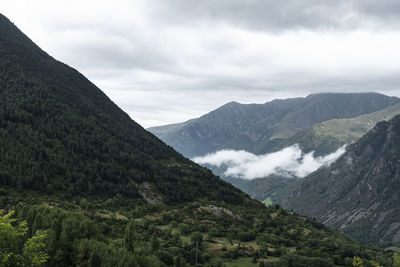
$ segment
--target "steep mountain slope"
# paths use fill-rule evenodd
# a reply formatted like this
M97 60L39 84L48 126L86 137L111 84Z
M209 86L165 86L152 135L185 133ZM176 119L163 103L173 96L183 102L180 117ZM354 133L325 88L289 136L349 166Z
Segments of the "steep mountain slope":
M400 193L398 189L400 185L400 114L389 121L379 122L373 129L348 148L346 154L328 168L321 169L306 177L302 185L284 205L299 212L314 217L327 224L341 229L353 237L366 242L379 242L388 244L400 242L400 216L398 205L400 198Z
M260 154L274 152L295 144L299 144L305 154L314 150L316 156L326 155L335 151L341 146L345 144L350 144L356 141L363 135L373 128L377 122L391 119L396 115L400 114L400 104L396 104L384 109L354 118L348 119L335 119L326 121L316 124L312 127L301 131L295 135L286 139L274 139L265 146L258 150ZM211 166L207 166L216 174L221 176L222 178L248 194L254 198L269 204L282 203L283 200L287 199L288 195L298 188L301 184L303 179L281 177L273 175L267 177L248 180L239 178L227 177L223 175L224 171Z
M1 101L0 114L0 184L51 191L56 190L68 191L72 194L101 194L138 197L138 183L149 182L166 202L186 200L193 200L200 196L216 200L220 199L241 201L244 197L241 193L204 169L186 159L167 146L132 120L93 84L75 70L55 60L42 51L3 17L0 17L0 40L0 97Z
M273 152L298 143L305 153L312 151L315 151L315 155L325 155L333 152L343 145L353 143L374 127L376 123L385 120L389 120L400 113L400 104L398 103L381 110L354 118L346 119L334 119L315 124L315 125L299 132L293 136L285 139L275 139L267 143L264 147L260 147L257 151L257 153L261 154Z
M289 177L277 174L272 174L265 177L250 179L236 177L225 175L226 170L226 166L223 165L219 167L212 165L208 164L204 164L205 167L210 169L213 173L220 177L227 182L246 193L253 198L258 200L262 202L268 206L278 204L280 205L283 201L287 199L290 194L300 187L301 183L303 182L303 178L291 177L290 179Z
M263 178L259 178L251 180L246 180L241 183L237 182L232 184L236 186L254 198L264 202L268 202L270 204L278 204L283 202L283 200L287 198L287 196L300 186L303 180L302 178L289 178L281 176L275 175L270 175ZM230 179L226 181L231 182ZM232 179L238 179L237 177Z
M279 138L288 138L300 131L320 122L332 119L351 118L377 111L399 102L398 98L372 93L348 94L332 93L330 94L316 94L303 98L297 98L281 100L276 100L263 104L241 104L234 102L229 103L199 118L188 121L184 123L150 128L151 132L183 154L189 157L198 156L225 148L236 149L242 149L252 152L258 153L260 148Z
M26 220L29 230L25 236L12 241L13 246L1 247L0 260L18 260L12 257L24 251L22 244L38 230L44 230L45 245L49 255L48 266L169 266L206 265L219 266L223 264L255 266L261 262L268 266L285 266L292 262L300 262L305 266L319 266L350 265L354 256L385 263L391 254L375 248L361 245L340 233L312 220L284 210L278 206L267 208L215 176L209 171L186 159L135 123L103 94L100 90L75 70L53 59L37 47L6 18L0 14L0 215L3 220L3 211L15 210L17 219ZM9 266L20 266L14 262Z

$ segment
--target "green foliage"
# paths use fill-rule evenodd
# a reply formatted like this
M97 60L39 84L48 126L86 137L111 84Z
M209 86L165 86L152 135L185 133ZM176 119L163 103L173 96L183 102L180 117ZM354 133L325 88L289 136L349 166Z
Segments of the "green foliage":
M291 261L308 263L329 264L335 260L341 262L356 256L366 259L376 258L380 263L387 259L386 252L375 248L365 248L341 234L313 221L284 210L278 206L266 207L215 176L209 171L195 164L167 146L134 122L114 104L96 87L76 71L55 60L42 51L5 18L0 16L0 208L15 207L17 219L27 221L18 224L9 214L2 216L0 253L2 264L7 266L32 265L67 266L157 266L194 264L196 251L200 262L209 261L219 267L227 262L247 258L263 261L275 253L281 263ZM213 236L214 240L203 240L203 235ZM198 250L193 246L196 241L202 243Z
M178 226L179 229L181 234L183 235L187 235L189 232L189 226L185 223L180 223Z
M284 255L278 262L267 263L263 265L269 267L282 267L287 266L306 267L312 266L319 267L333 267L334 265L330 260L320 257L308 257L296 255Z
M27 222L26 231L31 230L39 234L46 230L47 236L45 241L49 257L47 265L54 266L173 266L187 266L187 263L194 264L196 251L196 241L200 242L197 251L199 263L217 266L217 262L226 263L230 261L241 263L247 257L251 261L260 262L271 257L279 257L280 267L290 262L299 262L306 266L320 266L309 264L326 264L321 266L329 266L333 264L351 266L353 257L358 256L365 262L372 263L371 259L382 266L391 256L378 249L361 246L337 232L325 227L316 228L316 223L285 211L280 206L266 207L259 205L245 207L235 206L225 206L226 209L234 210L239 219L229 216L223 216L205 212L209 206L198 203L189 203L179 206L165 206L151 207L143 206L143 217L121 220L116 216L104 217L98 214L96 210L82 214L79 200L74 211L70 205L70 211L61 208L38 205L18 205L16 211L18 218ZM255 236L257 241L241 241L241 233L249 233ZM202 238L218 228L219 236L210 241ZM188 234L181 235L178 228L183 225L188 229ZM43 238L39 235L37 239L32 239L32 244L36 244ZM163 220L167 217L175 220L174 224ZM121 214L129 214L128 210L120 209ZM40 250L41 246L26 246L25 248L36 248ZM94 208L101 202L90 202ZM202 229L206 232L194 231L190 229ZM22 255L25 246L20 245ZM103 213L104 206L98 206ZM42 255L39 253L32 253L29 255ZM107 231L102 230L107 224ZM253 229L246 232L242 229ZM52 200L53 206L58 204Z
M256 236L254 232L250 230L248 231L241 231L238 233L238 237L240 241L245 242L251 241L255 239Z
M395 253L394 253L393 257L393 261L394 267L400 267L400 258L399 254Z
M38 231L30 238L26 240L25 237L27 235L28 229L26 222L17 223L17 219L13 219L14 212L12 211L7 214L3 215L0 211L0 266L22 266L26 265L35 266L40 266L47 262L49 256L47 255L45 242L46 234L44 231Z
M182 255L180 254L176 256L174 260L174 265L172 266L177 267L185 267L186 265L186 263Z
M382 265L381 265L375 261L374 260L370 260L365 263L364 262L360 257L356 256L353 259L352 266L357 267L365 267L363 266L372 267L382 267Z
M0 185L8 185L17 188L40 190L44 192L62 192L72 197L94 195L111 198L119 195L123 197L140 198L139 185L146 182L151 185L147 195L155 195L167 203L190 201L203 197L218 201L241 202L244 196L240 191L224 182L210 172L187 159L146 131L118 107L100 90L77 71L53 59L39 48L4 17L0 15L0 97L0 180ZM82 200L81 206L85 209L91 208L86 201Z
M203 240L203 236L202 233L198 232L195 232L191 234L190 238L193 245L196 245L197 242L200 246Z
M159 250L160 246L160 242L157 236L156 232L154 232L152 236L151 242L151 246L152 252L155 252Z
M357 267L364 267L364 263L362 259L360 257L356 256L353 258L352 266Z
M23 252L23 256L29 260L33 266L39 266L47 262L49 258L45 249L46 249L45 241L46 237L46 232L44 231L38 230L34 236L27 240L25 244L24 245Z
M127 223L125 230L125 234L124 238L125 246L129 251L134 252L135 243L136 239L135 226L135 222L132 220Z

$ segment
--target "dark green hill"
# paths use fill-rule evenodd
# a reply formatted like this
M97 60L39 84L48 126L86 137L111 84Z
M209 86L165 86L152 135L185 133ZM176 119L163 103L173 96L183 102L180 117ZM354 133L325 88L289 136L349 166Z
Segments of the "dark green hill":
M281 100L276 100L263 104L241 104L234 102L229 103L197 119L193 119L184 123L150 128L149 130L155 134L162 140L186 156L191 157L202 155L222 149L243 149L255 153L261 153L270 152L270 148L282 143L282 139L287 139L302 130L311 127L317 123L332 119L352 118L380 110L399 102L399 99L375 93L353 93L349 94L339 93L312 94L304 98L297 98Z
M380 122L370 131L347 149L346 154L328 168L323 168L306 177L299 190L295 192L285 204L289 208L315 218L329 225L339 228L351 236L365 242L379 243L386 245L400 242L400 215L399 211L400 195L400 140L400 114L389 121Z
M374 260L383 264L388 263L391 253L372 247L364 246L315 221L284 210L278 206L267 208L191 161L185 158L134 122L102 93L99 89L75 70L53 59L39 48L7 19L0 14L0 221L10 220L1 213L15 210L17 219L27 221L27 235L11 239L1 239L0 263L9 262L6 266L19 266L17 255L35 250L35 241L29 238L38 230L44 230L44 240L49 257L47 266L184 266L196 265L207 266L237 265L256 266L260 263L270 266L318 266L351 265L354 256L359 256L366 261ZM4 234L11 229L0 227L0 237ZM23 243L32 245L27 249L23 247Z
M242 201L244 195L203 168L186 159L137 124L94 85L77 71L55 60L39 48L4 17L0 17L0 166L0 184L18 187L51 191L67 191L73 194L99 194L112 196L118 194L133 197L138 197L138 183L150 182L166 202L193 200L201 196L216 200Z

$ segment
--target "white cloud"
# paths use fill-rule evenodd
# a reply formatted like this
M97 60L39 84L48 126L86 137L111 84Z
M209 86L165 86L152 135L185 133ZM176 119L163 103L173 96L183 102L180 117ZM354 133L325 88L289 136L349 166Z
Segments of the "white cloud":
M296 144L276 152L262 155L256 155L243 150L236 151L234 150L223 150L200 157L192 158L197 164L208 165L226 168L224 175L229 176L247 179L251 179L263 177L273 174L282 175L289 177L298 177L302 178L323 166L327 166L336 161L339 157L345 153L345 146L340 147L337 151L322 157L314 157L314 152L304 154L298 144Z

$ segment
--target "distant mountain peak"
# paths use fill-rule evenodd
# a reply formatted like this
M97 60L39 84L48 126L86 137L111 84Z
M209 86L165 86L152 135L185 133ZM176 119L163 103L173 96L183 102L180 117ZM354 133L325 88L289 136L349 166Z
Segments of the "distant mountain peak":
M231 106L241 105L241 103L235 101L231 101L227 103L224 105Z
M196 119L173 126L169 125L149 128L148 130L152 132L165 142L186 156L190 157L199 156L217 151L221 149L243 149L255 153L259 152L273 140L288 138L303 130L323 121L334 119L352 118L380 110L399 102L400 99L376 93L323 93L319 94L313 94L303 98L276 99L264 104L241 104L232 101Z

